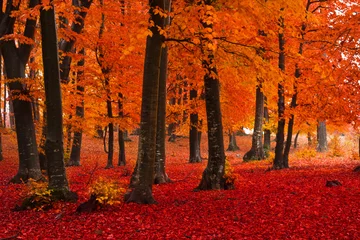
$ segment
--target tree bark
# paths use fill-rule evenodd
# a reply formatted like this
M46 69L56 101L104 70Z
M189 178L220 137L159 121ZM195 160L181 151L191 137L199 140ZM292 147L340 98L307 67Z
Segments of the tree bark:
M226 182L224 177L225 169L225 159L223 134L222 118L220 104L220 86L216 66L214 60L214 54L212 50L206 50L207 58L201 62L206 73L204 77L205 95L208 132L208 145L209 157L207 166L202 175L202 178L200 183L196 190L205 190L226 189ZM206 14L200 20L204 29L207 28L213 29L212 24L208 24L205 18L212 17ZM205 49L212 40L204 38L203 41L203 46ZM204 7L211 4L212 0L206 0L204 3Z
M93 1L91 0L72 0L73 6L74 6L81 9L79 13L77 9L75 13L76 14L75 21L72 23L71 30L76 33L79 34L81 33L83 28L84 28L84 24L85 18L90 7ZM61 58L63 59L62 60L60 66L61 71L60 74L61 81L64 83L68 83L69 79L70 67L72 59L70 56L66 55ZM76 40L75 38L71 38L68 40L62 40L59 45L59 49L65 54L72 52Z
M161 184L165 183L170 182L170 180L167 174L165 168L166 164L165 142L166 134L166 83L167 79L168 59L168 46L162 49L161 57L160 70L159 86L158 99L157 130L156 135L156 150L155 165L155 169L154 184ZM169 5L165 5L165 10L170 12ZM170 4L170 1L166 1L165 4ZM167 18L166 22L170 21ZM165 26L169 24L166 23Z
M270 129L265 128L264 131L264 142L263 146L264 148L265 154L270 151L271 143L271 133ZM264 97L264 119L266 123L269 123L269 113L267 105L267 99L265 95Z
M317 141L318 139L317 148L317 152L325 152L328 150L327 137L326 125L326 121L320 121L318 122L317 131Z
M244 161L257 160L261 160L265 158L264 150L262 142L263 132L262 128L264 113L264 95L261 89L261 83L259 83L256 88L256 101L255 118L254 129L252 139L252 146L250 150L244 155L243 159Z
M82 128L77 128L75 129L73 139L70 156L67 166L80 166L81 151L82 139ZM75 113L78 118L83 119L84 117L84 88L83 83L82 81L84 77L84 73L82 69L77 72L77 83L76 87L78 99L76 107L76 113ZM78 67L83 67L85 62L84 58L83 58L77 63ZM78 53L81 54L85 57L85 50L83 49Z
M282 169L287 167L284 161L283 151L284 147L284 137L285 121L284 117L285 105L284 91L284 87L281 82L278 85L278 125L276 137L275 157L273 165L274 170L275 169ZM280 49L279 58L279 69L284 72L285 70L285 40L283 32L278 34L279 42L279 51ZM284 28L284 20L281 16L280 19L280 28Z
M198 163L202 162L202 160L200 154L199 143L198 120L198 113L196 112L191 112L190 115L190 126L189 143L190 153L189 162L192 163ZM197 89L191 89L190 92L190 100L193 101L197 98Z
M13 39L8 41L4 41L1 46L1 52L3 56L7 79L16 81L10 81L8 84L9 89L12 93L13 100L12 100L15 119L15 127L17 135L19 158L19 167L18 172L11 181L16 183L20 183L26 181L30 178L37 180L42 179L37 148L35 130L32 111L31 101L21 100L20 100L18 96L26 97L30 100L29 91L20 81L16 80L25 78L25 70L31 51L31 45L21 44L17 48ZM10 17L12 10L17 10L18 6L13 5L12 1L7 1L6 12L0 16L2 22L6 27L5 31L0 31L0 36L2 37L6 34L13 34L15 19ZM27 19L24 32L24 36L34 39L36 20ZM35 7L39 2L35 0L31 0L29 4L29 8Z
M296 149L298 145L298 138L300 133L300 129L296 134L294 141L294 149Z
M77 197L75 193L70 192L66 174L64 160L63 137L62 105L60 79L60 75L58 51L58 46L55 17L55 12L52 0L49 1L49 9L41 8L40 16L43 60L45 93L46 99L47 123L47 131L45 147L46 156L48 161L48 168L49 184L48 188L53 191L53 195L60 199L69 200L73 200Z
M158 97L161 58L163 49L164 37L160 34L159 29L163 29L165 25L165 19L158 14L155 14L154 9L156 8L165 9L168 0L149 0L149 5L150 21L154 21L154 25L148 28L152 32L152 36L147 37L146 45L144 71L141 116L138 156L136 165L133 174L130 186L131 190L125 197L125 202L134 202L144 204L151 204L156 202L152 194L152 185L154 181L154 167L156 152L156 140L158 108Z
M124 132L118 125L118 141L119 149L118 162L118 166L124 166L126 165L125 150L125 135L126 129ZM118 109L119 113L118 113L120 118L123 118L123 96L120 92L118 95L119 96L118 105Z
M235 132L232 132L230 130L228 135L229 137L229 143L228 147L226 151L236 151L240 150L240 149L237 144L236 141L236 136Z
M0 107L1 105L1 92L2 94L1 90L2 74L1 70L3 66L2 56L1 53L1 48L0 50ZM0 132L0 161L4 160L3 159L3 155L2 140L2 135ZM2 115L0 112L0 128L4 128L3 119L2 120ZM4 98L5 100L5 97Z

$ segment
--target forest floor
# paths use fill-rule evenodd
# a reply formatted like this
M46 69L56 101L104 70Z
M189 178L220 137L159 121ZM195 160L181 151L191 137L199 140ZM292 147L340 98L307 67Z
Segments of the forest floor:
M89 198L89 185L100 177L114 179L126 185L136 159L137 145L137 137L131 136L134 141L126 144L127 160L130 166L104 170L107 156L103 151L101 140L85 137L82 154L82 166L66 168L71 189L80 195L77 203L57 203L54 208L47 211L30 210L18 212L11 211L20 202L30 188L25 184L9 184L9 180L17 173L17 157L15 137L5 136L3 140L4 161L0 162L0 239L184 239L360 239L360 174L352 171L360 162L349 157L331 157L327 154L319 154L315 157L308 157L300 158L292 152L290 161L291 169L276 171L266 171L272 164L268 161L243 163L241 158L250 147L251 137L238 137L238 144L242 150L232 153L227 153L235 173L238 177L235 190L223 191L193 191L199 182L207 161L197 164L188 164L188 139L182 138L173 143L167 143L167 173L174 182L153 187L153 194L159 204L151 205L125 204L105 207L92 213L76 213L76 208ZM335 187L326 187L327 180L338 180L343 185ZM206 142L203 140L202 155L206 158Z

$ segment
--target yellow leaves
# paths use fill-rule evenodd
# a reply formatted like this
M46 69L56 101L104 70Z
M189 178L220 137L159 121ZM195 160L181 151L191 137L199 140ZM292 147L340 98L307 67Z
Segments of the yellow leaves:
M122 200L123 195L126 191L125 188L121 187L117 182L100 177L95 183L93 183L90 189L90 194L94 194L95 195L98 202L102 205L113 205L120 204Z

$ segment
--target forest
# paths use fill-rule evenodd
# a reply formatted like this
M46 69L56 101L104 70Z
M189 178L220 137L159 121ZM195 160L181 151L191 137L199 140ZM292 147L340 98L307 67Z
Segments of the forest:
M360 2L347 0L257 0L253 1L199 0L1 0L0 27L0 239L178 239L360 239L360 91Z

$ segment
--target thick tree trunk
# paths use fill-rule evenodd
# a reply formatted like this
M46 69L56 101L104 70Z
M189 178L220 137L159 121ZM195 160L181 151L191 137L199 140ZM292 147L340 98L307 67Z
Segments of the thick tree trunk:
M56 28L54 7L52 1L50 0L50 8L46 9L42 8L40 14L42 45L43 62L44 70L44 80L46 101L47 121L47 130L45 147L48 164L49 188L58 199L73 200L77 198L76 194L70 192L66 175L64 160L63 137L62 105L60 79L60 74L58 52L58 45Z
M32 110L31 101L21 100L16 96L20 95L29 99L30 99L28 90L21 82L15 80L25 78L25 72L26 64L29 59L31 49L31 45L22 44L18 47L16 47L15 42L10 40L11 41L4 41L1 46L2 54L4 58L5 71L8 79L13 80L8 83L9 90L12 92L11 96L15 98L12 101L15 119L15 125L17 136L19 159L19 167L18 172L11 182L21 183L22 181L26 181L30 178L37 180L43 179L42 178L39 161ZM6 12L0 16L1 20L8 21L7 28L7 32L0 34L13 34L14 23L15 19L9 17L11 13L12 8L18 8L10 3L12 2L8 0L8 5L6 8ZM23 35L29 38L34 39L36 20L29 20L28 18ZM29 2L29 7L31 8L37 5L38 1L33 0Z
M318 151L316 152L326 152L328 149L327 138L326 121L320 121L318 122L317 131L317 139L318 141L316 150Z
M197 190L217 190L227 188L224 176L225 170L225 159L223 134L222 118L220 104L220 86L216 66L214 60L213 50L206 50L207 57L206 59L202 61L202 65L205 71L204 82L205 92L206 108L208 131L208 152L209 157L207 166L202 175L202 178ZM207 22L207 18L212 16L206 15L200 20L203 28L208 28L212 30L213 26ZM206 49L208 44L213 40L209 39L204 39L203 47ZM211 5L211 1L209 0L204 1L204 5Z
M256 88L256 101L255 118L254 129L252 139L252 146L250 150L244 155L243 159L244 161L257 160L261 160L265 158L264 150L262 142L263 132L262 128L264 115L264 95L261 89L261 84L259 84Z
M159 85L158 98L157 130L156 135L156 150L155 165L155 169L154 184L160 184L170 182L170 180L167 174L165 168L166 164L165 142L166 134L166 87L168 64L168 46L162 49L161 57ZM169 5L165 5L165 10L170 12ZM166 3L171 4L168 0Z
M165 9L166 4L170 0L149 0L150 10L150 20L154 22L154 26L148 28L152 32L152 36L147 36L144 70L143 87L141 113L140 134L139 138L138 157L136 166L134 170L130 186L132 189L125 197L125 202L133 202L145 204L155 203L152 193L152 185L154 181L154 166L156 154L156 145L158 98L160 72L160 65L163 48L164 38L159 32L159 28L163 29L165 25L165 19L160 16L160 14L155 14L154 9L156 8Z
M202 160L200 155L199 142L198 122L198 113L193 111L190 115L190 125L189 144L190 153L189 162L192 163L200 163ZM190 100L192 101L196 99L197 97L197 89L191 89L190 92Z
M284 91L284 87L281 82L278 85L278 125L276 137L275 157L273 165L274 170L275 169L282 169L288 167L284 161L283 148L284 150L284 137L285 121L284 117L285 105ZM283 32L278 34L279 42L279 51L280 49L279 58L279 69L284 72L285 70L285 40ZM283 28L284 26L283 19L284 18L280 17L280 27Z
M240 150L240 149L237 144L236 141L236 136L235 132L232 132L230 130L228 135L229 137L229 143L228 147L226 151L236 151Z

